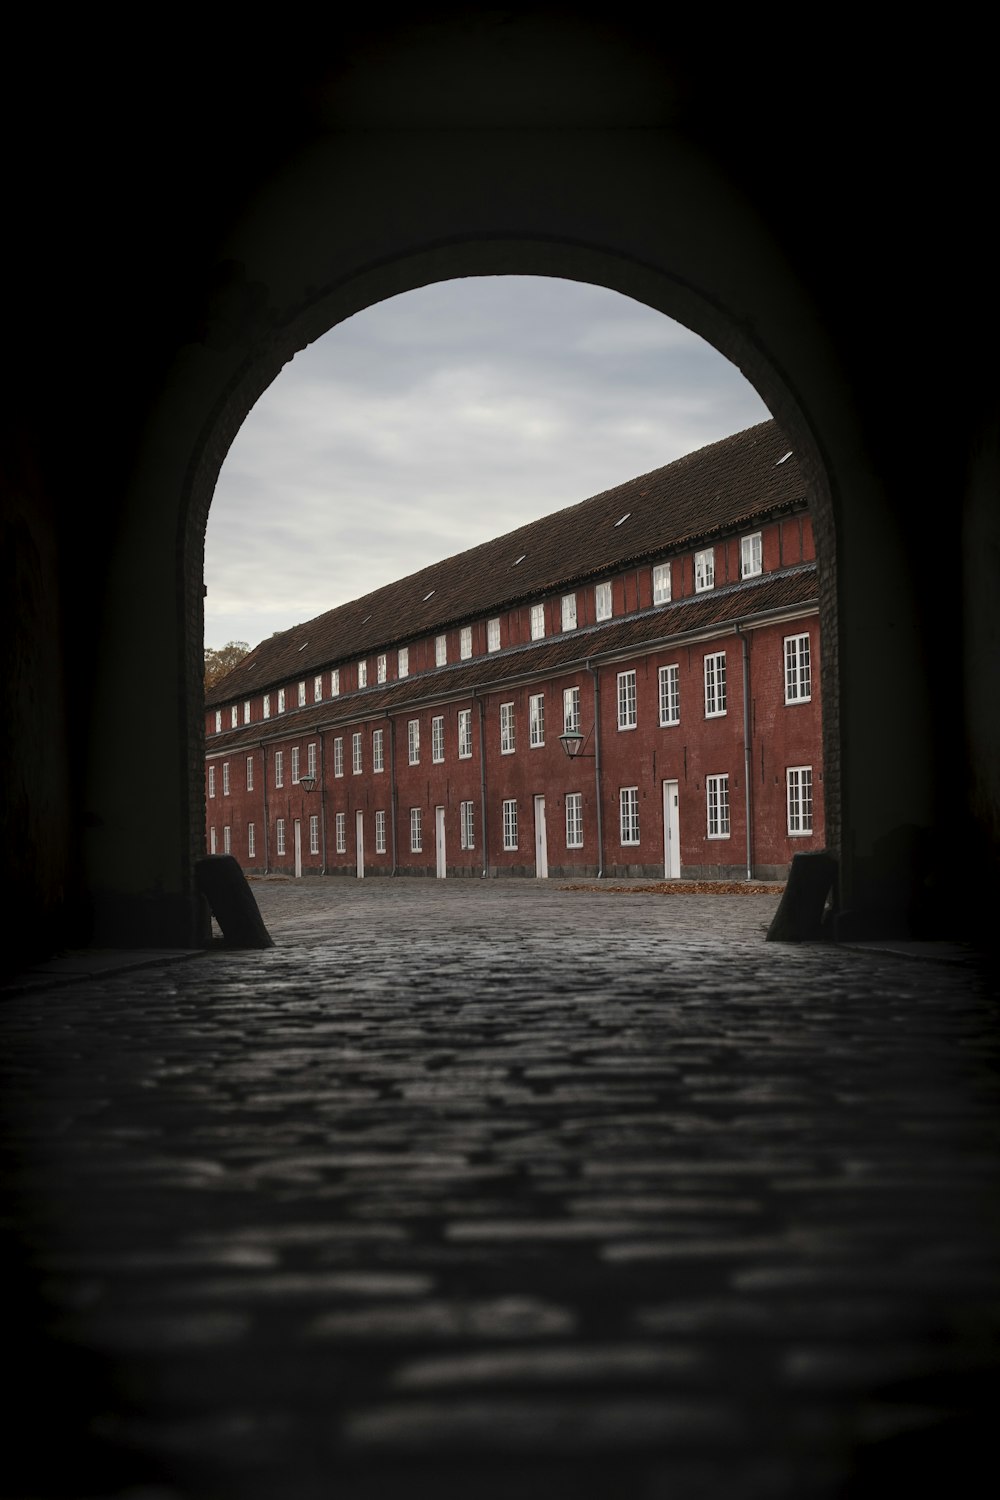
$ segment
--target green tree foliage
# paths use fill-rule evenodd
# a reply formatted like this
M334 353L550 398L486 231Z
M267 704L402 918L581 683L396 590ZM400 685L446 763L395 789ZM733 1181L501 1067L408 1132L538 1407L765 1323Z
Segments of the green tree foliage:
M248 643L241 641L231 641L220 649L205 647L204 656L205 667L204 684L206 690L212 687L232 670L250 651Z

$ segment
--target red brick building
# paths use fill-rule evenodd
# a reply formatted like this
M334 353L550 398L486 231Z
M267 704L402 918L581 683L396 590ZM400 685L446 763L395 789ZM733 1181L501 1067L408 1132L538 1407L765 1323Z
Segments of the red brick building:
M616 488L401 579L263 642L206 696L207 849L233 853L250 873L778 878L794 853L824 846L816 559L804 481L777 424L765 422Z

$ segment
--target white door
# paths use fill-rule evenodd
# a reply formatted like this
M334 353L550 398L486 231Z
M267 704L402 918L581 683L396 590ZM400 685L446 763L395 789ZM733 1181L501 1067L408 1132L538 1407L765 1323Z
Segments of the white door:
M302 874L302 849L301 826L300 820L294 820L294 872L296 878L301 878Z
M435 808L435 836L436 858L436 870L437 878L442 879L446 878L446 849L445 826L445 809L442 805Z
M664 780L663 785L664 862L665 879L680 879L680 871L679 804L678 806L679 785L677 780Z
M542 879L548 877L545 802L544 796L534 796L535 853L536 878Z
M363 812L359 809L356 813L356 848L357 878L364 878L365 869L364 852Z

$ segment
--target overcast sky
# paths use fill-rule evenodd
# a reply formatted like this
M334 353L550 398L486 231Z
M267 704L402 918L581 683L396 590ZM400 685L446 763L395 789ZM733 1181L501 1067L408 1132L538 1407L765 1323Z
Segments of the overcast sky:
M489 277L445 282L399 296L357 314L295 357L250 412L225 461L210 512L206 556L206 645L258 641L401 576L662 465L769 416L754 388L710 345L661 314L603 288L547 278Z

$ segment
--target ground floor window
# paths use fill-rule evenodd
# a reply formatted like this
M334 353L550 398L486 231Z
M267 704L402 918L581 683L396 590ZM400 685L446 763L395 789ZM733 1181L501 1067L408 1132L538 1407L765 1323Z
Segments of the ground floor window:
M285 820L279 817L276 824L276 849L278 855L284 856L285 852Z
M789 836L808 834L813 832L813 812L812 767L789 767L786 773L787 807L787 826Z
M566 796L565 804L566 826L566 848L579 848L583 846L582 793L571 793Z
M210 853L214 855L217 851L217 838L215 826L214 826L209 829L209 843Z
M227 854L231 854L231 827L227 824L223 829L223 852Z
M640 842L639 827L638 787L620 789L620 809L621 843L625 845L636 845Z
M728 838L730 834L729 779L728 775L716 775L706 777L707 818L707 837L712 838Z
M252 860L256 857L255 834L255 824L249 823L247 831L247 848L248 858Z
M503 846L505 850L516 850L518 846L517 813L517 803L515 799L503 801Z
M310 854L318 854L320 851L319 834L319 816L314 814L310 816L309 825Z
M410 844L411 852L422 852L422 808L410 808Z
M386 814L384 810L376 810L375 815L375 847L377 853L386 853Z
M346 814L342 812L338 812L335 817L335 830L336 852L342 854L346 852Z
M471 849L475 848L474 831L474 803L470 801L462 801L460 805L461 848L466 849Z

